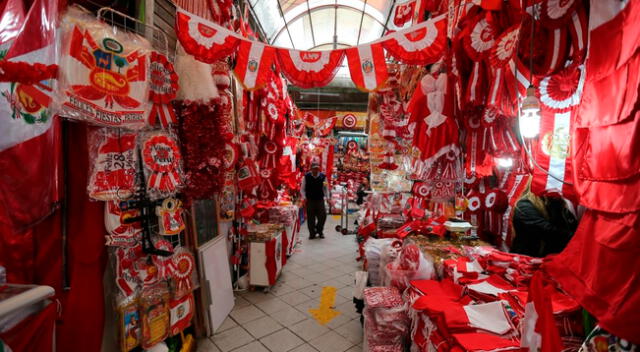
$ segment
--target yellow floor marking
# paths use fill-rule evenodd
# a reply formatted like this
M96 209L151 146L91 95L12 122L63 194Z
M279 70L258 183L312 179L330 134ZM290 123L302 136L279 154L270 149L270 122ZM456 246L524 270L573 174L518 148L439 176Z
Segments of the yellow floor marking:
M322 289L319 306L318 308L313 308L309 309L310 313L319 324L324 325L331 321L341 313L333 308L335 301L336 291L337 291L336 287L331 286L327 286Z

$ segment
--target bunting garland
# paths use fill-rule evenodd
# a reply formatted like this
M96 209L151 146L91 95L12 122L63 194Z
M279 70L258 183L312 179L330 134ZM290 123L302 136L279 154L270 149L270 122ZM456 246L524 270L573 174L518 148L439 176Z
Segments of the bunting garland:
M187 53L193 56L200 61L211 64L235 52L241 40L237 35L214 23L196 15L188 12L178 7L176 17L176 30L179 41Z
M293 84L302 88L310 88L326 86L334 77L344 57L344 50L320 51L305 51L291 50L278 48L276 51L278 60L283 73Z
M420 24L401 31L390 34L382 43L385 49L391 53L396 59L406 64L423 65L431 64L439 60L443 54L446 43L446 35L445 30L446 24L444 16L438 16L435 19L423 22Z
M383 46L379 44L363 45L350 48L345 50L349 67L351 78L357 88L363 91L368 92L376 90L382 86L387 81L388 75L384 53Z
M247 90L253 90L261 88L266 84L275 54L275 48L256 41L250 41L242 40L239 46L236 65L233 70L236 76Z

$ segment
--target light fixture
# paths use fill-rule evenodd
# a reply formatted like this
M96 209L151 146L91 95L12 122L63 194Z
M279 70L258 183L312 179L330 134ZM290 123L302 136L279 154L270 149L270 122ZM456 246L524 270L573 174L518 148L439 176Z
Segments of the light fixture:
M535 86L530 86L527 90L527 95L521 104L519 120L519 126L520 134L525 138L534 138L538 136L540 129L540 104L538 99L535 95Z
M513 165L513 159L509 157L498 157L500 158L495 158L496 165L500 168L502 168L507 169L512 167Z

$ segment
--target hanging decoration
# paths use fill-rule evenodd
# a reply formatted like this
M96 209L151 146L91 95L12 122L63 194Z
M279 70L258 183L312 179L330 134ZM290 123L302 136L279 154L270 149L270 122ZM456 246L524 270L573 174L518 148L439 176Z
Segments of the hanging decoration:
M172 137L165 133L159 132L152 132L146 136L142 144L142 151L143 163L147 180L147 192L152 199L164 198L175 194L183 184L181 173L181 165L182 159L177 142Z
M578 0L546 0L541 2L540 13L540 22L547 27L554 29L566 25L569 21L575 9L581 1Z
M93 163L87 188L90 198L104 201L115 200L122 200L131 197L135 192L135 179L138 160L138 155L136 145L136 134L123 132L106 128L102 128L92 133L89 140L90 144L94 147L91 154Z
M353 114L347 114L342 117L342 125L344 128L351 129L355 128L357 125L358 121L357 117Z
M127 248L133 247L140 241L142 232L141 224L139 221L131 223L127 220L140 216L140 211L136 208L124 210L120 208L119 201L107 201L105 205L105 217L104 219L106 231L110 234L106 236L106 246L124 247Z
M190 326L195 310L195 303L193 295L192 293L181 298L173 299L169 302L170 318L170 335L173 336L179 334Z
M152 52L150 56L150 63L149 67L150 79L150 86L149 99L153 104L149 118L149 125L154 127L157 117L162 127L166 129L172 124L177 122L175 111L171 103L176 97L177 92L179 88L178 81L178 77L174 69L173 64L169 62L166 56L156 52Z
M172 257L174 270L173 278L175 286L175 297L182 297L189 294L194 289L194 279L196 264L195 258L191 252L184 247L179 247L174 253Z
M180 234L185 228L185 224L183 214L182 202L180 200L173 198L167 198L160 204L162 205L156 207L156 214L158 217L158 221L160 229L159 234L165 236L171 236Z
M481 61L488 57L489 54L494 45L498 30L493 21L488 20L488 16L484 13L480 13L473 19L465 30L467 33L462 39L462 43L469 58L476 62Z
M250 41L242 40L239 46L236 65L234 68L235 75L247 90L253 90L261 88L267 83L271 69L275 54L275 48L256 41Z
M403 27L407 23L411 22L413 18L414 13L417 0L412 0L395 5L394 13L393 22L396 27Z
M388 76L387 67L384 55L385 54L381 43L356 46L345 50L349 67L351 78L357 88L363 91L368 92L376 90L385 84Z
M381 42L384 48L396 59L406 64L421 65L427 65L436 62L442 57L446 44L446 19L444 14L433 19L428 20L404 30L398 31L388 35Z
M62 48L60 67L58 102L62 107L62 115L71 118L85 120L99 125L135 129L140 129L146 126L151 104L148 100L149 89L148 70L148 57L153 50L151 44L143 37L129 33L114 32L112 27L75 8L65 16L62 25Z
M211 64L218 60L230 55L235 52L242 39L234 33L214 23L178 7L176 15L176 31L180 42L186 52L192 55L200 61Z
M489 60L491 64L494 68L505 67L514 56L515 55L520 32L520 24L511 27L506 30L497 38L493 47L490 53Z
M345 54L343 50L321 51L301 51L277 48L276 51L279 64L283 74L292 84L305 89L325 86L332 81L343 60Z

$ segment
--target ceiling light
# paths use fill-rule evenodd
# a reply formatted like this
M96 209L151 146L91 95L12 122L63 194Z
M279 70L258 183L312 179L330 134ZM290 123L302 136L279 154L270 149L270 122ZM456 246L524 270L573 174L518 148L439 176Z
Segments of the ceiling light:
M534 138L539 135L540 127L540 104L538 99L535 95L535 87L531 86L527 89L527 95L521 104L519 120L519 128L521 135L525 138Z
M512 167L513 165L513 159L509 157L501 157L495 159L496 165L501 168L507 169Z

